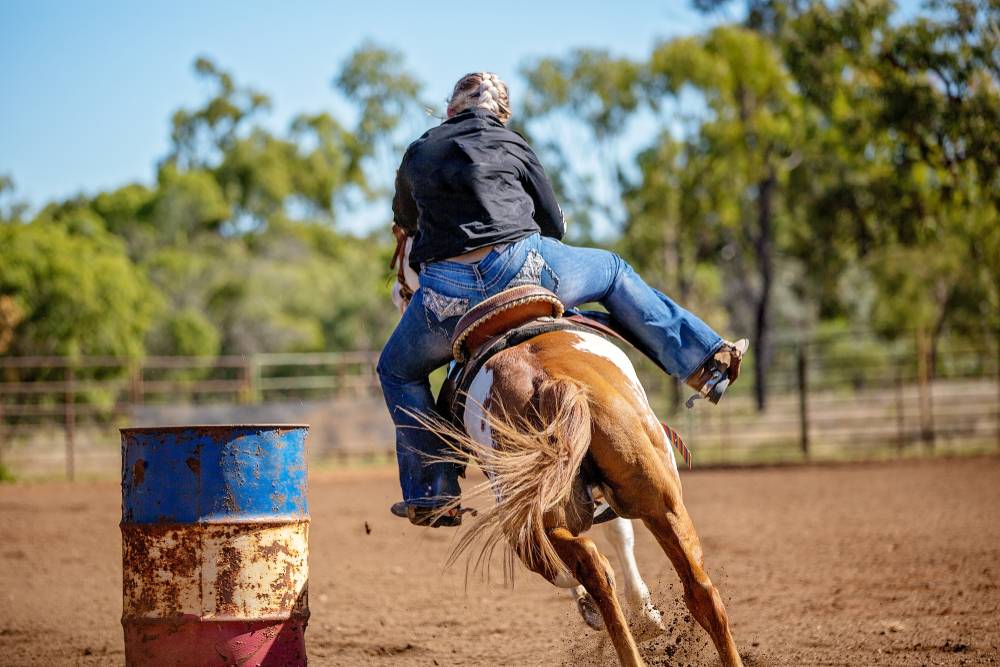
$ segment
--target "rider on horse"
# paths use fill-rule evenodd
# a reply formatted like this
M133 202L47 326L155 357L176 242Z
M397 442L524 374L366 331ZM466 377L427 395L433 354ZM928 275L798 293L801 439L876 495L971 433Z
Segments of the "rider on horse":
M412 295L400 321L381 353L377 370L388 409L396 428L396 449L404 501L393 508L417 525L456 525L461 519L457 509L443 516L437 510L460 496L458 465L433 460L447 451L447 445L422 426L416 415L432 415L435 405L428 374L452 360L451 334L462 315L479 302L509 287L532 284L551 289L568 308L588 302L601 302L620 329L669 374L682 379L715 404L736 376L746 344L726 342L700 319L648 285L620 256L603 250L573 247L560 242L566 226L550 182L538 159L523 137L504 126L511 114L507 86L494 73L467 73L455 86L447 107L447 119L409 145L397 173L393 209L396 228L414 239L408 263L419 275L420 287Z

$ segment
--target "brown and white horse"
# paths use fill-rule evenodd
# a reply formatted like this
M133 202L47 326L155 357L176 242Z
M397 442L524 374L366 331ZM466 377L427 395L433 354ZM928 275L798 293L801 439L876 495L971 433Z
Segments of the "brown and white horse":
M574 331L552 331L496 354L479 370L470 387L464 415L465 434L430 420L427 425L472 454L489 479L483 487L497 500L458 541L457 554L481 539L483 555L497 546L509 547L508 554L557 586L573 589L575 597L596 606L622 665L644 665L616 594L613 569L590 538L582 534L592 527L591 495L601 495L621 518L608 523L608 536L622 564L626 596L643 622L662 628L661 620L638 573L632 551L633 533L630 519L639 520L650 530L678 573L690 613L710 635L725 666L742 665L721 597L705 570L700 542L683 502L680 479L671 446L625 353L600 335ZM406 289L417 289L416 274L402 272L393 293L397 306L404 307ZM400 251L396 258L406 269L406 252Z

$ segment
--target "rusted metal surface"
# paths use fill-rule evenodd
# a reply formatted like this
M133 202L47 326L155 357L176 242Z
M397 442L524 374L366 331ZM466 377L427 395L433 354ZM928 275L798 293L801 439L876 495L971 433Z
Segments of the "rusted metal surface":
M308 619L308 524L305 477L305 425L241 425L123 429L123 620L127 664L141 666L203 664L236 665L305 665L304 633Z

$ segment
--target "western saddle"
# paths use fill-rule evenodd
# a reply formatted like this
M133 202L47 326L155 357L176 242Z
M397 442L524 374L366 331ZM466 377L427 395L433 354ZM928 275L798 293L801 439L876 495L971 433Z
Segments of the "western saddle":
M452 353L455 360L460 363L465 362L483 347L488 341L522 325L543 318L555 319L561 317L565 308L553 292L536 285L523 285L504 290L476 305L461 318L456 326L452 339Z
M594 333L626 342L618 332L594 318L573 312L567 316L563 305L554 293L537 285L524 285L507 289L483 301L471 309L459 320L452 337L452 353L456 363L451 366L438 398L437 407L439 414L449 417L461 428L465 394L476 374L488 360L501 351L544 333L556 330L573 330Z

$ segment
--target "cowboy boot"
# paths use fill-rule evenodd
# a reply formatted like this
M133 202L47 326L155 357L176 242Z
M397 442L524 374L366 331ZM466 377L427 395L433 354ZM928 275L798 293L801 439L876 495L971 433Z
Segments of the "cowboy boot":
M724 341L718 350L697 370L687 378L686 383L698 392L687 401L687 407L693 407L693 401L699 398L707 398L712 404L717 404L731 384L738 378L742 359L749 347L749 340L744 338L734 342Z
M393 504L390 509L391 513L396 516L409 519L414 525L435 527L452 527L461 525L461 514L471 510L454 507L442 513L440 508L426 508L411 506L402 501Z

